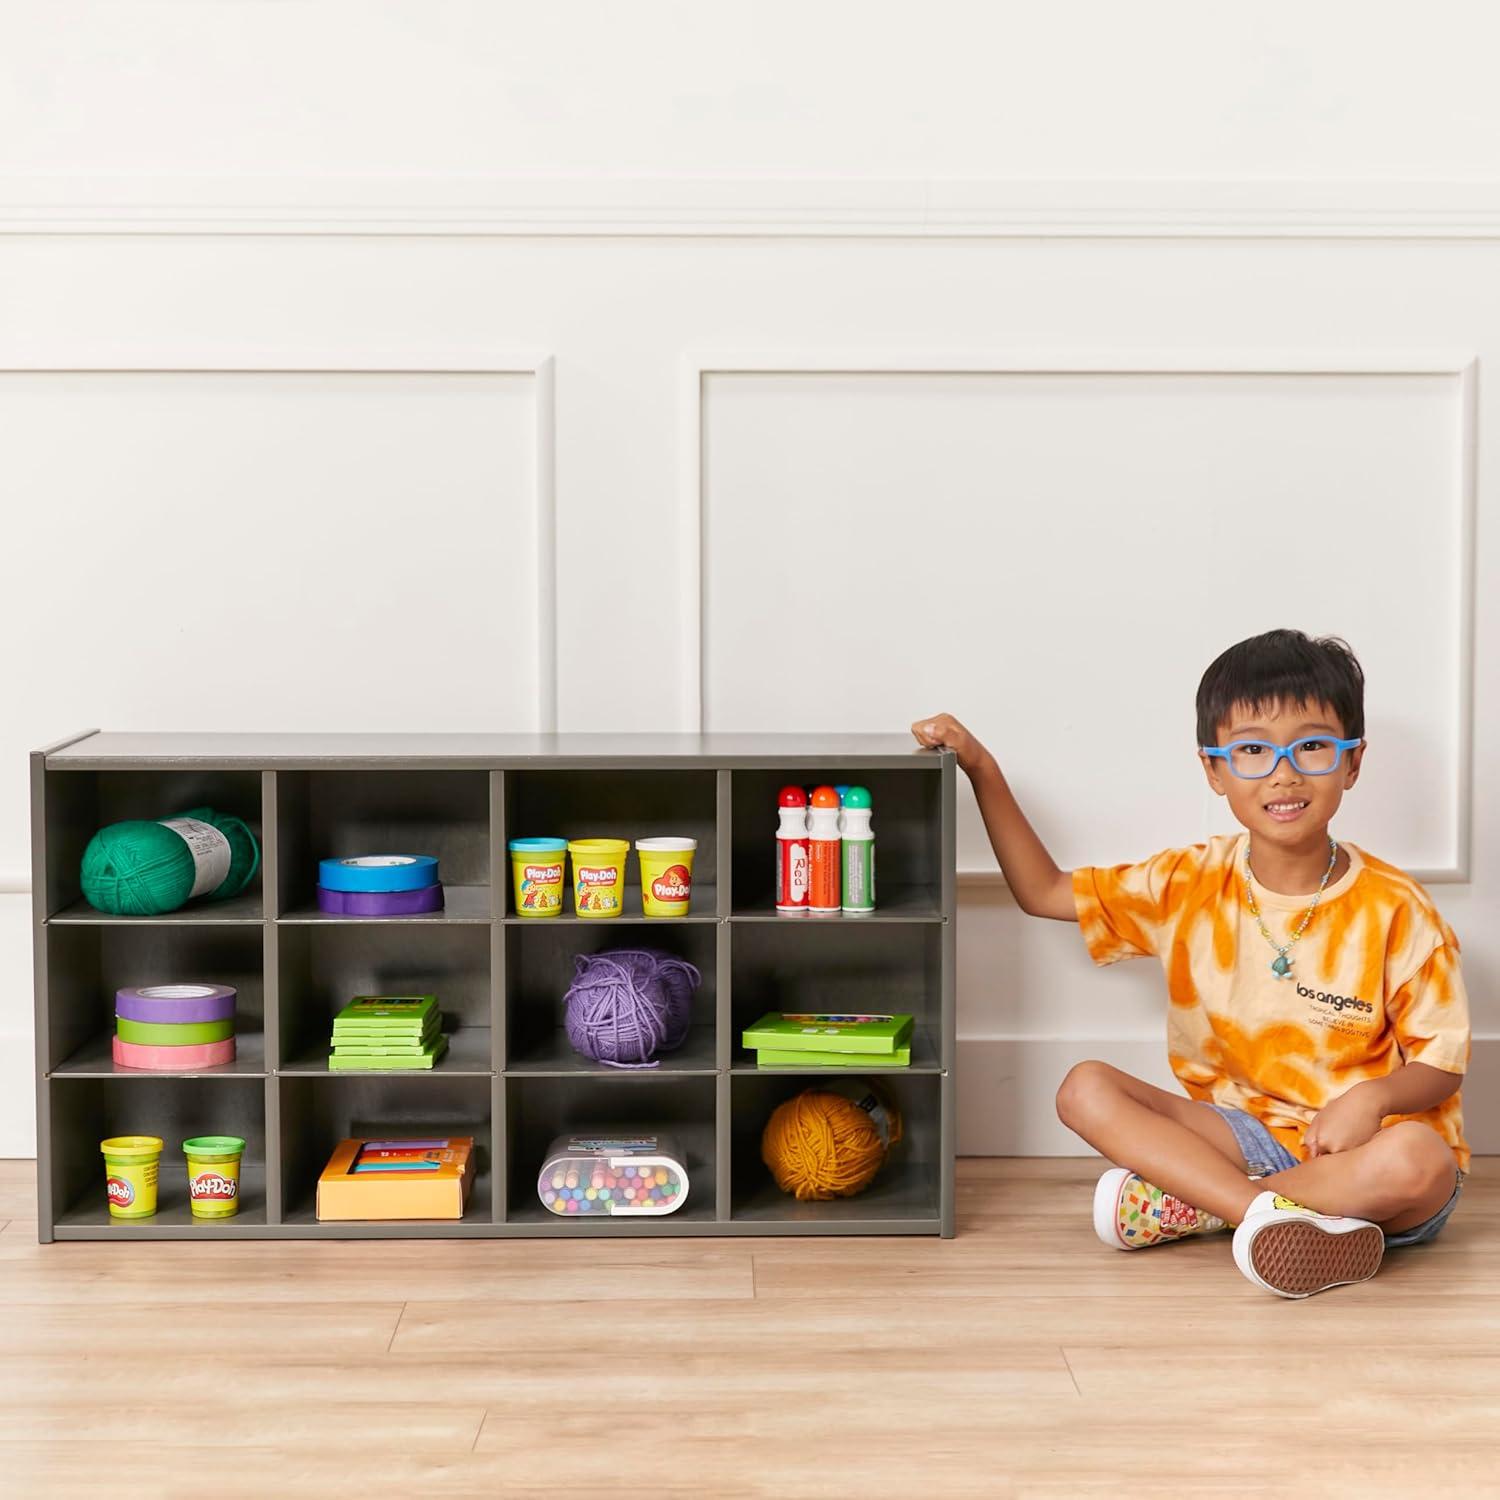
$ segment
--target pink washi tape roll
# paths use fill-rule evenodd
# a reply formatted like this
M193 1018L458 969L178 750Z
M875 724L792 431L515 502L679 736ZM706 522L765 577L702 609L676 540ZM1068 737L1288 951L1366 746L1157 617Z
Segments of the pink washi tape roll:
M113 1059L116 1065L146 1071L186 1071L216 1066L232 1062L236 1057L235 1041L233 1037L218 1042L180 1046L135 1044L123 1041L116 1037L113 1041Z

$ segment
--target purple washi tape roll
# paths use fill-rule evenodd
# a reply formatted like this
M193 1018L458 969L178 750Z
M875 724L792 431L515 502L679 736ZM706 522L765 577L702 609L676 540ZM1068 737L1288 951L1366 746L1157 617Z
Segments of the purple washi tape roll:
M389 917L424 914L444 910L443 885L437 883L422 889L386 892L355 892L332 890L320 885L317 889L317 900L320 911L326 914L361 917Z
M213 1022L234 1019L236 1003L236 989L223 985L187 983L118 989L116 997L116 1016L137 1022L164 1023Z

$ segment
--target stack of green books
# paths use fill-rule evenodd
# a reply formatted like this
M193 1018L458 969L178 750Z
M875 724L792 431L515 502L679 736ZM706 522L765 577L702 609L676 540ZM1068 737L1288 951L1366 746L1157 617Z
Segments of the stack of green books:
M447 1048L447 1040L442 1031L442 1018L435 995L358 995L334 1018L329 1070L379 1071L432 1068Z
M809 1013L768 1013L743 1032L744 1046L756 1051L758 1066L827 1068L837 1066L867 1069L910 1067L913 1017L908 1014Z

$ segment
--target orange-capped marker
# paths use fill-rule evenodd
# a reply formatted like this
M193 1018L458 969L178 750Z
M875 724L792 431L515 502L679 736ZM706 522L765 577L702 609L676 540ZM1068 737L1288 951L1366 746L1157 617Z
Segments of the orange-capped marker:
M810 850L810 870L809 913L814 916L838 915L841 909L841 840L839 830L840 798L833 786L819 786L813 791L808 822Z

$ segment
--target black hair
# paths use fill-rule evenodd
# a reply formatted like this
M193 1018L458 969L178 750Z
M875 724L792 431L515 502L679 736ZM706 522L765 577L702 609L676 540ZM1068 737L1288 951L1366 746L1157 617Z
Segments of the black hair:
M1338 636L1312 638L1298 630L1278 629L1244 640L1224 651L1206 670L1198 687L1196 701L1198 745L1215 745L1221 727L1240 703L1257 710L1277 704L1325 705L1339 716L1346 738L1359 739L1364 735L1364 672L1350 645Z

